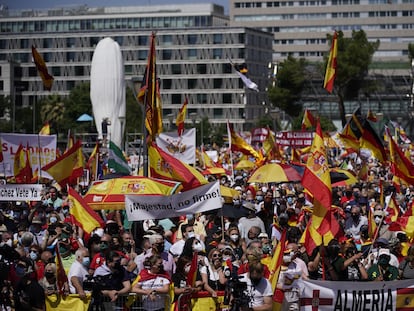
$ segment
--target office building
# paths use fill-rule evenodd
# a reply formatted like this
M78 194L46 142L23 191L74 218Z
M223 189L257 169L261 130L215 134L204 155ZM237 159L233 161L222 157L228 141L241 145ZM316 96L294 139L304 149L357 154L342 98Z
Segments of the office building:
M14 12L3 8L0 14L0 95L10 95L17 106L33 106L36 101L50 94L67 95L79 83L89 81L91 60L95 47L101 38L110 37L119 43L123 57L127 83L140 84L147 61L150 35L155 30L157 37L157 69L161 84L164 122L168 125L175 116L187 96L189 101L188 114L196 117L198 122L206 116L212 124L224 124L229 120L236 124L236 128L242 129L246 122L254 123L263 113L268 79L268 65L272 56L272 35L258 30L246 28L242 26L229 27L229 18L225 16L223 7L215 4L196 4L194 5L162 5L158 6L90 8L85 6L38 11L34 10ZM41 81L32 62L31 50L33 44L45 60L50 72L56 78L51 92L43 90ZM245 63L249 70L249 76L259 87L259 92L247 89L231 65L230 60L237 64Z

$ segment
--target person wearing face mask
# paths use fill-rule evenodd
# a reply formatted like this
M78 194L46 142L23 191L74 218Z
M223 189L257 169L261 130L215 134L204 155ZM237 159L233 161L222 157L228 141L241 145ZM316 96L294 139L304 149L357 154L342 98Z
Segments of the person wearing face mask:
M145 269L142 270L139 275L139 280L133 287L131 291L142 296L142 304L143 310L154 311L160 311L165 310L166 300L171 298L168 295L169 289L171 282L170 278L163 269L163 259L158 255L153 255L146 259L145 264Z
M368 225L368 220L366 216L361 215L361 209L359 206L355 205L351 207L351 213L350 217L347 218L345 222L345 233L350 235L355 240L359 240L360 238L360 230L362 226L367 225Z
M202 221L200 221L201 214L199 213L195 215L191 214L187 214L185 218L179 225L178 229L176 233L176 240L184 239L183 238L183 230L181 230L182 226L187 225L189 225L193 227L194 233L197 238L204 242L207 235L205 227Z
M71 266L69 270L68 276L69 286L69 290L71 294L78 294L81 299L86 299L86 293L83 287L83 283L86 279L88 275L88 271L90 262L89 251L85 248L79 248L75 253L75 258L76 258L74 262Z
M115 302L119 296L127 294L131 288L130 276L121 264L121 259L120 255L116 252L111 250L106 255L105 259L105 263L97 268L94 273L93 278L101 280L103 289L101 291L102 294L110 298L111 302Z
M39 311L45 309L45 294L43 288L41 287L36 279L33 262L28 258L22 258L17 261L16 267L16 272L20 277L20 278L14 291L15 310L23 311L30 310L34 310Z
M189 295L196 292L200 291L202 287L202 282L201 277L198 271L196 277L194 284L192 284L192 280L188 280L188 275L191 269L192 261L191 257L184 256L180 256L177 262L177 266L176 271L172 277L172 281L174 285L174 301L177 301L179 295L184 295L188 294ZM188 299L185 301L181 301L184 299L180 299L181 303L177 310L186 310L184 305L189 303Z
M204 289L210 293L212 297L217 297L217 291L224 290L227 279L224 274L223 267L222 268L223 263L222 256L221 252L216 248L210 250L208 257L208 263L205 265L200 267L200 272L202 280L204 284Z
M243 252L242 244L238 227L234 225L231 225L228 230L228 234L226 236L226 241L230 244L228 245L232 248L236 258L236 260L240 260L242 258Z
M143 256L137 256L134 261L136 263L137 267L135 271L138 275L144 268L144 264L146 259L154 255L157 255L161 257L163 261L163 267L167 274L171 277L174 272L176 267L174 257L168 252L164 252L164 239L162 235L158 234L149 235L149 242L151 246Z
M248 305L243 307L249 307L249 310L272 311L272 301L273 291L270 282L264 276L264 265L259 262L255 262L249 265L249 270L247 273L240 275L240 282L246 283L247 287L245 292L250 298Z
M395 237L395 231L391 231L389 230L389 226L386 222L385 220L386 216L386 212L380 210L376 210L373 214L374 218L374 221L378 229L377 237L379 238L383 238L389 241L390 240Z
M43 278L39 280L39 284L41 285L44 290L46 295L58 294L57 280L56 273L56 264L52 263L48 263L45 268L44 276ZM69 292L67 287L67 293Z
M284 299L283 300L281 309L282 311L295 310L299 310L299 300L300 296L299 293L300 289L299 285L299 281L302 277L303 272L299 265L294 261L295 257L295 253L293 249L288 248L284 251L283 256L282 263L280 272L276 287L283 292Z
M172 245L171 246L169 251L173 256L176 260L181 255L183 251L184 245L187 239L194 237L196 238L202 242L201 238L195 234L193 226L189 224L185 224L181 226L181 231L183 238L183 239L177 241ZM204 243L201 244L204 246Z

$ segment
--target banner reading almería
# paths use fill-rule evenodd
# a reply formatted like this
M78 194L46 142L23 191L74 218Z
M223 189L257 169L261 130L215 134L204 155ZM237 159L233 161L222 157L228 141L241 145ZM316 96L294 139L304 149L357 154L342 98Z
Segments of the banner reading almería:
M163 195L125 195L125 208L128 220L131 221L136 221L150 219L159 219L173 217L179 217L180 215L191 214L217 209L222 207L222 202L219 184L218 182L213 182L182 193L167 196Z
M2 184L0 187L0 201L41 201L42 199L41 191L43 187L41 184Z
M20 134L13 133L0 133L0 138L2 146L2 150L4 159L0 172L1 174L5 173L8 176L14 176L14 161L15 153L21 143L24 149L29 148L30 162L33 171L55 160L56 156L57 136L53 135ZM46 172L42 171L41 176L44 177L51 178Z
M303 281L301 288L300 297L301 311L312 311L316 310L323 311L361 311L366 310L389 311L401 311L414 310L414 284L413 280L402 280L400 281L376 282L377 281L343 282L321 281Z

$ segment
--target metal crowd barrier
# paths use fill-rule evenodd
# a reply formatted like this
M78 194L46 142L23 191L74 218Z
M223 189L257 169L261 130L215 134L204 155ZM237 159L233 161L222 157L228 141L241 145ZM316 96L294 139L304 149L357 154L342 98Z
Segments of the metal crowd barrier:
M91 311L95 310L104 311L121 311L125 310L136 311L144 311L167 310L171 310L171 306L172 302L169 294L157 294L154 300L152 300L146 295L140 295L133 293L126 295L118 296L117 301L111 302L109 297L105 296L102 296L99 301L92 299L89 309Z

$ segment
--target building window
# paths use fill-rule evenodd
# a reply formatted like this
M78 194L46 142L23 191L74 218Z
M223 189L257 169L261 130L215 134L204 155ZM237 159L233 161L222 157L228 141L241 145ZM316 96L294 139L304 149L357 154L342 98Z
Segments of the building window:
M230 104L232 103L232 94L230 93L224 93L222 96L223 103Z
M221 108L217 108L213 109L213 117L217 119L222 119L223 117L223 109Z
M228 63L224 63L226 64L222 64L222 72L225 73L232 73L232 66Z
M197 59L197 50L195 49L189 49L187 52L188 59Z
M138 50L138 60L143 60L147 59L147 55L148 51L146 50Z
M172 45L173 42L172 35L163 35L162 37L162 41L164 45Z
M188 89L195 89L197 84L197 79L188 79Z
M165 89L171 89L172 87L172 80L170 79L163 79L162 82L162 88Z
M148 36L138 36L138 44L139 46L143 46L148 44Z
M162 50L162 59L165 60L171 60L172 56L172 50L168 49L164 50Z
M219 44L223 43L222 40L223 42L223 38L222 34L214 34L213 37L213 43L215 44Z
M173 74L181 74L181 68L180 64L173 64L171 65L172 73Z
M206 64L197 64L197 73L202 74L206 74L207 72L207 68Z
M197 44L197 35L193 34L189 34L187 37L187 43L191 45L193 45Z
M172 102L170 103L175 104L182 104L181 99L181 94L172 94Z
M222 49L213 49L213 58L216 59L221 59L222 57Z
M221 89L222 87L222 79L220 78L215 78L217 79L213 79L213 88L216 89Z
M206 104L207 102L207 94L197 94L197 102L201 104Z

